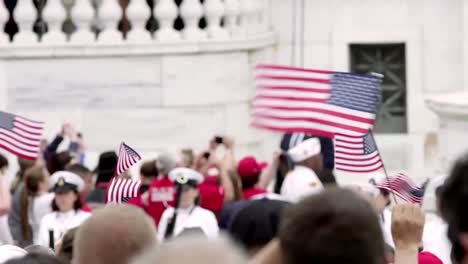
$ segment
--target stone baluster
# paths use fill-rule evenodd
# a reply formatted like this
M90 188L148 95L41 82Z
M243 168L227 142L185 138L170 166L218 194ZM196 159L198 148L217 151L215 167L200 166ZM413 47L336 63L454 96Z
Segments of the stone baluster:
M175 30L173 26L174 22L176 19L178 14L178 10L177 6L174 2L174 0L159 0L155 7L155 11L154 12L156 16L160 26L158 31L156 32L156 36L157 40L162 41L175 41L180 39L180 33Z
M33 4L32 0L18 0L17 6L14 10L15 17L19 28L19 32L14 36L14 42L21 45L25 45L32 44L38 42L38 37L33 31L33 25L36 15L36 10Z
M184 0L180 7L180 13L185 25L182 35L183 34L183 39L195 41L206 39L206 33L198 27L199 21L203 14L203 7L199 0Z
M108 44L117 43L123 40L123 35L118 29L118 22L122 14L122 10L118 4L117 0L105 0L101 8L101 12L100 14L104 24L104 28L102 32L98 36L99 43Z
M44 10L44 15L45 19L48 23L49 27L49 31L45 34L43 38L43 42L49 44L62 44L66 42L66 35L62 31L62 23L66 16L66 12L63 5L61 0L48 0L47 4Z
M127 40L131 42L147 42L151 40L151 32L147 31L145 27L147 18L151 15L151 11L149 10L149 6L147 5L145 0L131 0L128 7L127 12L127 16L132 24L132 28L130 32L129 32L127 36Z
M5 25L5 24L8 20L8 11L4 4L3 0L0 0L0 28L3 29ZM9 39L7 34L2 30L0 30L0 45L4 45L9 43Z
M91 0L92 5L94 10L94 13L93 18L91 22L91 29L97 36L104 28L103 22L101 18L100 11L102 7L103 3L103 0Z
M263 17L263 0L253 0L252 3L252 26L253 32L257 32L261 31L261 25Z
M240 8L240 4L239 0L225 0L225 26L229 32L232 38L236 38L240 34L239 21Z
M270 15L269 11L270 11L268 7L270 6L270 4L269 0L261 0L261 13L260 22L261 26L260 26L262 31L265 32L269 29L270 23Z
M93 18L94 11L92 7L92 3L88 0L77 0L75 5L72 10L71 15L73 19L77 25L77 31L72 34L71 39L72 43L90 43L94 41L95 37L94 33L91 30L91 22Z
M205 11L205 15L207 23L207 33L209 38L214 39L228 39L229 37L227 30L221 27L221 19L225 13L225 7L221 0L205 0L204 7Z
M240 22L241 29L244 35L250 34L253 32L255 11L255 7L253 1L254 0L240 0L241 7Z

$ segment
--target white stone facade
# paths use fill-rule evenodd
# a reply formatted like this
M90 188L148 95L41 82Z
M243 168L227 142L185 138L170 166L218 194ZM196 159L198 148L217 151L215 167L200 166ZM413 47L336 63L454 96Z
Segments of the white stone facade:
M332 70L349 70L348 44L379 43L406 43L408 134L377 135L377 141L389 172L405 171L420 181L435 174L444 173L438 163L441 158L447 162L452 158L436 156L443 140L433 137L439 125L437 116L425 106L425 99L437 94L463 90L467 86L468 66L468 0L262 0L266 20L259 27L249 27L249 37L226 41L209 40L200 45L189 42L180 43L172 42L136 46L121 44L105 48L87 45L47 48L31 48L15 47L0 49L0 108L48 121L45 135L52 136L63 120L72 120L84 134L93 158L99 151L116 148L122 139L143 153L190 145L201 149L212 134L229 133L235 136L239 145L238 157L249 152L269 161L270 153L279 145L279 135L249 128L250 102L254 92L251 70L257 62L268 62ZM341 181L346 182L365 179L355 175L339 175ZM276 35L276 43L270 35L261 36L269 24ZM255 19L247 14L241 21ZM241 27L231 32L242 35ZM242 10L250 10L246 4Z

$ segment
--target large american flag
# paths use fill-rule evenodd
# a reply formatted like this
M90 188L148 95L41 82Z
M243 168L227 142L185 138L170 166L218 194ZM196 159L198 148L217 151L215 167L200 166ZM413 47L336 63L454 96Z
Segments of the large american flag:
M417 186L406 174L400 173L395 176L383 178L385 179L375 187L386 190L395 194L405 201L420 204L424 196L424 189Z
M370 130L365 136L350 136L339 134L335 134L335 167L337 170L357 173L370 173L379 170L383 167L383 163Z
M129 168L141 160L141 156L134 150L123 142L122 142L120 146L117 165L114 171L114 176L116 176L120 175L126 171Z
M380 88L381 78L375 76L299 68L274 65L257 65L256 70L256 94L254 102L254 116L252 126L282 132L299 132L332 138L334 134L356 135L364 135L373 126L380 95Z
M125 179L117 177L114 177L110 183L106 191L106 203L119 203L126 202L133 198L138 197L141 184L140 180Z
M40 148L40 143L44 125L44 123L28 119L12 114L0 111L0 147L12 153L21 158L35 160L38 156Z

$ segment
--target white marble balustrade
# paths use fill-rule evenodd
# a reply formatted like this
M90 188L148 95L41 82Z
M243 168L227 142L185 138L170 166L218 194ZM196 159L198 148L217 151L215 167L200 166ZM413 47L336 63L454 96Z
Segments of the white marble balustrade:
M265 15L269 7L268 0L183 0L179 6L172 0L156 0L152 11L145 0L131 0L126 10L126 15L131 25L131 30L125 35L117 29L123 11L119 4L118 0L101 0L98 5L91 0L75 0L73 5L66 10L63 0L48 0L43 12L43 18L48 26L48 31L41 38L32 31L37 12L31 0L19 0L14 10L13 17L19 27L19 31L10 42L6 34L0 35L0 46L9 46L12 50L38 47L69 48L83 47L88 51L90 47L100 48L104 46L117 47L132 47L136 45L147 45L147 49L151 49L151 45L160 44L169 48L180 43L179 48L194 52L212 49L218 50L223 49L221 42L225 44L225 49L252 48L252 46L270 44L274 42L274 36L267 24L268 19ZM69 37L62 31L62 24L68 13L77 29ZM159 26L154 34L145 29L145 25L153 12ZM8 12L3 4L0 4L0 23L4 26ZM180 16L185 27L179 31L174 28L174 21ZM91 30L96 25L96 21L100 21L102 30L97 34ZM204 17L207 27L201 28L198 23ZM194 47L193 43L207 45ZM4 56L7 51L2 50L0 56ZM165 52L160 48L158 52Z

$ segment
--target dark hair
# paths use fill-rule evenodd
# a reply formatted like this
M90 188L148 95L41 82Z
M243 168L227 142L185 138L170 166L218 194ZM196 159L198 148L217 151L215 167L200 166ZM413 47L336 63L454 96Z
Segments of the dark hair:
M387 199L388 199L388 200L385 206L389 206L391 205L390 192L387 190L380 188L379 187L379 191L381 195Z
M64 264L64 262L59 258L52 255L45 254L31 253L25 256L20 258L12 259L4 263L5 264Z
M76 194L77 198L74 203L74 210L78 210L82 208L83 205L80 198L79 194L77 190L73 190L74 193ZM52 202L52 210L55 212L60 211L59 207L57 205L55 198L54 198Z
M245 189L253 187L258 183L260 177L260 173L258 173L256 174L251 176L245 177L240 177L242 185L242 189Z
M92 177L92 173L86 166L79 164L71 164L66 166L66 171L68 171L76 174L82 178L83 178L88 175L91 175Z
M449 225L448 232L448 236L453 246L453 255L457 261L461 261L467 253L463 248L459 240L460 233L468 232L468 153L458 159L453 166L449 176L446 180L441 190L440 197L440 209L443 217Z
M28 241L32 239L32 232L31 227L29 223L29 198L37 195L39 190L39 184L45 180L45 167L37 165L26 170L24 174L24 187L21 193L20 200L20 223L22 239Z
M159 171L156 165L156 160L150 160L152 161L147 161L143 163L140 169L140 175L147 178L154 178L158 176L159 175Z
M328 169L322 169L317 175L321 182L325 185L325 184L336 185L337 183L335 176L333 173L333 171Z
M67 231L62 240L62 244L59 251L56 255L68 263L71 263L71 261L73 257L73 245L75 238L76 233L78 228L74 228Z
M385 259L383 238L377 215L371 205L357 194L350 190L332 187L321 193L307 197L298 204L286 210L279 235L284 264L309 263L323 264L328 263L337 263L358 264L365 263L372 264L383 263Z
M7 158L4 156L0 154L0 170L4 168L8 167L9 163Z
M72 158L71 154L67 151L64 151L59 153L55 153L51 156L47 162L47 168L51 174L56 173L54 172L65 170L65 167L71 162Z

